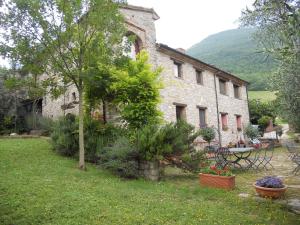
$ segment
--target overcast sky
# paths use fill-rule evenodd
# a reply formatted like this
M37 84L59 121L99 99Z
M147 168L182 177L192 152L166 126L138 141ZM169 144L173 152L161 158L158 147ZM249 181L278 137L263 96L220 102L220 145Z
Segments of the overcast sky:
M161 18L156 21L157 42L166 44L175 48L181 47L186 49L197 43L212 34L229 29L233 29L238 27L238 19L241 14L241 10L246 8L246 6L251 6L254 0L128 0L129 4L153 8Z
M212 34L229 29L233 29L238 27L238 19L241 14L241 10L246 8L246 6L250 6L255 0L128 0L129 4L146 7L153 8L161 18L156 21L157 42L169 45L170 47L177 48L181 47L186 49L197 43ZM0 58L0 65L9 65L5 61Z

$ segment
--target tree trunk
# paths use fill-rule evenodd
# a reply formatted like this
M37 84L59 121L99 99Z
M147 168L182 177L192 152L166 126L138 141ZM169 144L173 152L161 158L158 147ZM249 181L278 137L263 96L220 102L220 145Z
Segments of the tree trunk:
M14 132L17 133L17 115L18 117L17 112L17 94L15 91L15 97L14 95L15 101L15 111L14 126Z
M103 121L105 125L107 123L106 112L106 103L103 99L102 101L102 105L103 113Z
M78 89L79 95L79 169L84 170L85 170L85 162L84 155L85 157L84 150L84 118L83 111L83 98L82 100L83 94L82 85L80 85Z

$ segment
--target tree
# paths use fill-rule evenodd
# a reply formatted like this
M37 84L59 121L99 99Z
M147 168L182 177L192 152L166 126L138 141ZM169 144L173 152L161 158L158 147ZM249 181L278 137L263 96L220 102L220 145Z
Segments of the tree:
M278 97L282 116L288 120L297 130L300 130L300 121L299 117L300 111L300 72L300 9L300 2L296 0L256 0L253 5L253 9L246 9L242 14L241 20L242 26L253 27L258 27L256 37L263 47L264 51L272 55L279 63L279 68L272 81L271 84L273 90L278 92Z
M276 100L273 102L261 102L260 100L254 99L249 101L250 119L251 123L254 124L258 124L259 119L263 117L264 116L268 116L274 123L275 121L275 119L278 113L276 109Z
M84 154L83 109L83 97L85 85L88 85L87 78L94 75L93 70L94 66L114 64L112 62L123 55L123 48L121 44L125 31L123 18L118 9L118 3L125 1L101 0L83 0L73 1L59 0L55 1L51 0L8 0L3 2L0 12L2 37L5 42L1 44L1 50L6 56L14 59L20 67L24 61L27 62L28 54L32 54L36 59L40 59L42 63L38 68L46 74L45 83L50 86L49 88L56 96L58 88L67 85L74 85L78 91L79 99L79 168L85 169Z
M12 96L10 92L5 86L5 81L10 74L11 73L8 69L0 67L0 106L1 104L0 111L0 131L3 129L5 129L4 124L4 119L9 115L15 114L15 101L16 99Z
M161 113L158 109L158 104L160 100L160 95L159 91L162 86L161 82L159 80L159 75L162 69L160 68L153 70L148 62L148 55L145 51L141 51L137 56L137 60L129 60L125 68L113 71L115 77L115 81L112 86L112 90L116 97L114 101L121 106L121 117L127 121L132 128L140 128L146 125L155 124L159 122Z
M205 141L208 142L209 146L210 146L211 141L214 139L216 134L215 135L215 131L214 129L210 127L205 127L207 128L202 128L200 132L200 134Z
M245 135L252 140L253 140L258 137L259 137L259 132L258 128L257 128L250 124L248 124L245 128Z

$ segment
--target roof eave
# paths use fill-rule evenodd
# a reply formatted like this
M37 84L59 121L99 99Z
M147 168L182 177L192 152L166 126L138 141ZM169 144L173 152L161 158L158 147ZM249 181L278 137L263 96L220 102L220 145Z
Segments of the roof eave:
M175 53L188 58L197 62L205 65L206 67L211 68L211 71L217 75L220 73L224 74L229 77L228 78L228 79L232 78L236 79L240 81L246 85L247 85L251 84L249 82L242 79L232 74L218 68L214 66L204 62L200 60L189 55L183 53L177 50L172 48L167 45L159 43L156 44L156 45L158 49L165 49L170 51L175 52Z

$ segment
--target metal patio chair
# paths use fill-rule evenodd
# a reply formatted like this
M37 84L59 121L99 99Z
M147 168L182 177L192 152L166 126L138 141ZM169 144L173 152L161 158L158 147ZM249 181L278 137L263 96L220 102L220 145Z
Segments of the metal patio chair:
M295 145L295 143L289 142L290 143L286 143L285 146L287 149L289 154L288 156L292 161L293 159L299 152L299 150L300 146Z
M249 157L247 161L248 162L248 166L247 169L256 169L260 168L257 166L264 160L265 150L260 148L254 150L253 151L252 155L254 153L253 157Z
M204 152L206 160L211 161L215 161L216 157L216 153L218 148L218 146L212 145L208 146L207 145L204 149Z
M229 159L229 158L231 154L228 148L224 147L219 147L216 152L216 166L223 168L229 164L232 162Z
M261 151L262 151L257 159L257 164L256 168L259 169L260 167L265 169L268 170L268 166L271 166L271 168L274 168L272 164L271 165L271 161L273 157L274 151L274 142L270 142L267 147L262 149Z
M300 145L295 145L291 146L291 144L288 148L288 149L290 153L290 159L296 164L296 168L293 171L293 172L296 176L298 172L299 172L300 168Z

